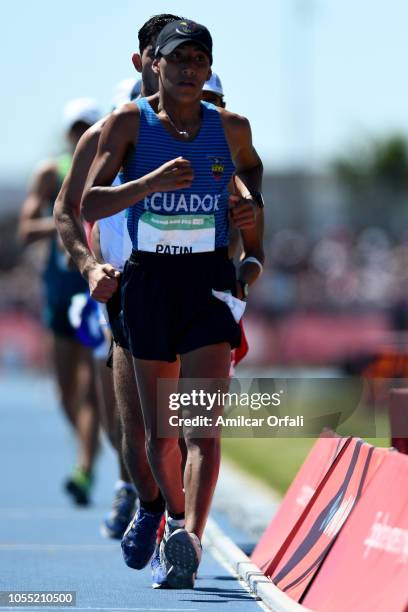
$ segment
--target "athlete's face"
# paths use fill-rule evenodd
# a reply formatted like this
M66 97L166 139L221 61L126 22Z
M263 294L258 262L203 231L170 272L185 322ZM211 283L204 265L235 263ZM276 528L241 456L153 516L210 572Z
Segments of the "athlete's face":
M143 88L143 93L146 97L154 94L158 91L159 83L158 75L152 70L152 65L154 58L154 46L149 44L143 51L142 55L138 54L134 54L132 58L133 63L137 71L141 73Z
M225 108L225 102L224 102L222 97L218 95L214 92L204 90L202 93L202 100L213 104L218 107L223 108Z
M153 70L158 76L164 90L174 98L181 102L187 103L201 99L202 88L206 80L210 78L211 74L210 61L208 56L199 45L188 43L184 43L176 48L173 52L167 55L153 61Z

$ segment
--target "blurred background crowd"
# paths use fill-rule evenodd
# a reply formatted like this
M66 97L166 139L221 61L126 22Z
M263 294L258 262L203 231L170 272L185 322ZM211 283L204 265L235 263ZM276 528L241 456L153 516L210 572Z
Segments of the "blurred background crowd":
M400 72L395 57L401 57L405 43L404 18L407 6L400 0L392 0L388 7L365 0L356 6L351 0L335 5L322 0L254 1L251 16L243 6L232 15L229 7L211 1L193 9L189 2L181 0L171 9L207 24L213 35L215 46L215 69L223 79L227 107L247 115L252 124L255 144L265 164L266 231L265 236L266 266L261 280L252 292L245 320L251 348L245 364L256 367L298 365L343 366L372 354L388 343L402 345L408 325L408 127ZM115 82L131 73L130 57L137 45L136 30L152 14L170 9L163 0L138 10L126 0L115 17L107 3L73 3L56 14L47 0L38 7L28 6L24 15L18 15L16 6L8 5L6 16L22 30L17 51L12 27L2 42L12 60L4 75L10 84L2 103L9 116L0 167L0 366L46 366L47 358L41 316L41 286L39 278L45 249L40 243L23 249L17 239L17 221L35 163L63 150L59 118L63 104L70 98L89 95L100 101L102 110L109 111L109 96ZM115 45L105 44L114 27Z
M321 365L338 365L377 350L381 344L388 342L393 332L399 332L400 340L408 327L408 163L407 144L403 134L392 135L362 143L359 151L343 152L319 173L293 170L275 172L268 167L265 175L266 225L265 240L266 264L263 276L252 292L246 319L250 344L249 364L258 366L298 364ZM17 222L26 187L22 185L0 185L1 210L0 221L0 364L45 366L46 353L41 322L42 301L40 275L44 254L44 244L37 244L23 250L17 238Z

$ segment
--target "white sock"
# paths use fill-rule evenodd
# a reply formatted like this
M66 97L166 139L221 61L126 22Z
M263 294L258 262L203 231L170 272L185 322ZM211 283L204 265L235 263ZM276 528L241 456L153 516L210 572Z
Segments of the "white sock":
M173 527L184 528L185 526L185 519L175 519L169 516L167 520L169 524Z

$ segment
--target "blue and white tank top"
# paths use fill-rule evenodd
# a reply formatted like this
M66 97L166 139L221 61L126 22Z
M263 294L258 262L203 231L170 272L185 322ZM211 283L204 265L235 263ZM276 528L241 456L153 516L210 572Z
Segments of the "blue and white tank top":
M122 183L137 179L151 172L167 162L180 156L190 161L194 172L194 180L190 188L169 192L157 192L149 195L129 209L128 220L128 228L134 249L144 251L167 254L181 254L214 251L215 248L228 246L228 185L234 171L234 167L219 113L214 105L202 102L202 118L201 129L193 141L185 142L173 138L167 131L146 99L142 98L136 101L141 113L139 132L136 149L122 171L121 176Z
M124 265L131 253L132 249L132 245L127 226L128 208L114 215L98 220L99 229L100 247L102 255L104 261L109 263L120 271L123 271ZM116 186L122 183L117 176L111 186Z

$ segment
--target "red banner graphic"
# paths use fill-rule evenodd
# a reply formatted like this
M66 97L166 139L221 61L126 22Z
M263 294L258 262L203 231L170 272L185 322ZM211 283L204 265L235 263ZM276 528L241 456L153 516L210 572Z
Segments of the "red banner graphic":
M408 607L408 457L396 452L388 453L369 484L349 519L345 528L341 532L302 602L308 608L318 612L342 612L346 611L371 612L405 612Z
M313 497L317 488L329 470L338 454L344 446L347 438L340 438L327 431L317 440L288 490L271 522L263 534L251 557L253 562L264 571L281 548L289 534L295 526Z
M323 479L303 516L264 573L270 577L277 586L294 600L299 601L329 552L335 539L381 463L388 450L375 448L359 439L353 438L338 455L327 475Z

